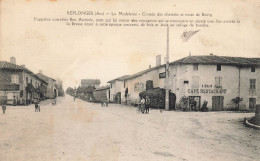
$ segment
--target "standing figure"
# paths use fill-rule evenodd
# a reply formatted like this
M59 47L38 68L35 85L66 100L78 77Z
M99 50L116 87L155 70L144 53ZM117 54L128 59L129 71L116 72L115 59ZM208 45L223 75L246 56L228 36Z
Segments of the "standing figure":
M145 108L145 112L148 113L149 113L149 109L151 104L151 101L149 97L147 95L146 97Z
M144 96L141 100L141 112L144 113L145 111L145 101Z
M38 112L38 102L36 102L35 105L35 112Z
M204 102L202 106L201 111L206 112L208 111L207 104L208 103L205 99Z
M5 114L6 109L6 105L4 103L2 106L3 114Z
M40 112L40 105L38 101L35 103L35 112Z

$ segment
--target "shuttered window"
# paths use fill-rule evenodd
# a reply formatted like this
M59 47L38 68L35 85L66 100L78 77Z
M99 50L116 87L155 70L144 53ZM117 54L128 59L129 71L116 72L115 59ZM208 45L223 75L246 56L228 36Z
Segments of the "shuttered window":
M19 75L12 75L11 78L11 83L19 83Z
M192 76L192 88L199 88L199 77L198 76L194 76L193 78Z
M222 88L222 77L215 77L215 87L218 88Z
M256 79L250 79L250 89L256 89Z

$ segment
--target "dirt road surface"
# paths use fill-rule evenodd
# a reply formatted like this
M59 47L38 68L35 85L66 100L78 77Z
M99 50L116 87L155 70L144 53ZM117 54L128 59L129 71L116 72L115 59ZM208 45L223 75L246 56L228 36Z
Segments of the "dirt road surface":
M259 160L260 156L260 131L246 127L242 122L245 117L250 117L254 115L253 113L215 112L186 112L166 111L150 110L150 114L137 114L135 108L114 104L110 104L108 108L103 107L99 104L88 103L78 99L74 102L72 97L67 96L63 98L58 98L56 106L52 106L48 101L41 103L41 112L34 112L34 106L8 106L5 116L0 112L0 161L7 161L100 161L138 161L136 160L149 161L168 161L195 161L224 160L228 161L235 160L243 161L254 160Z

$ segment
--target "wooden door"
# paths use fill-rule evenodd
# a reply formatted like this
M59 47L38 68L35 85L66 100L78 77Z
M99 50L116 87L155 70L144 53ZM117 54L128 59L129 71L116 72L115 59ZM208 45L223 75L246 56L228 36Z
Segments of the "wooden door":
M212 110L215 111L219 111L223 110L224 104L224 97L222 96L212 96Z

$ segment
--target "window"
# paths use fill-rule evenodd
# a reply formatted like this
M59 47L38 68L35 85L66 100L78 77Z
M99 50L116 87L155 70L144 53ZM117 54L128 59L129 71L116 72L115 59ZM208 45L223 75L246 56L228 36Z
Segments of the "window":
M217 88L221 88L222 86L222 77L215 77L215 87Z
M251 67L251 72L255 72L255 67Z
M219 64L217 64L217 71L221 71L221 65Z
M190 82L186 80L185 82L184 80L184 84L188 84Z
M112 84L111 82L111 87L109 88L112 88Z
M17 75L12 75L11 78L11 83L19 83L19 76Z
M198 71L198 64L194 64L193 66L193 70L196 71Z
M250 89L256 89L256 79L250 79Z
M194 76L193 78L192 76L192 88L199 88L199 77L198 76Z
M125 89L126 82L124 80L124 87Z
M256 98L249 98L249 108L256 108Z
M28 83L28 77L26 77L26 86Z

